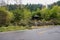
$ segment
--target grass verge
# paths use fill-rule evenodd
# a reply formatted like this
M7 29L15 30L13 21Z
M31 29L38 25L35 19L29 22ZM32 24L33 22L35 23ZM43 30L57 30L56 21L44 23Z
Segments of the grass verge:
M7 27L0 27L0 32L12 31L18 30L22 30L29 29L27 27L19 26L9 26Z

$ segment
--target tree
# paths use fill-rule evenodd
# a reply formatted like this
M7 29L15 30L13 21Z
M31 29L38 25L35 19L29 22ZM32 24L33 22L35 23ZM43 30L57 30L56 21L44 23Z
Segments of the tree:
M10 12L2 8L0 10L0 26L7 25L9 25L10 22L13 18L13 13Z
M59 0L56 4L59 6L60 6L60 2Z
M27 9L23 9L22 18L23 21L22 22L23 25L27 25L31 18L31 12Z
M41 17L46 20L49 20L50 16L50 14L51 14L49 9L45 8L41 10Z
M7 5L7 8L10 12L12 10L16 10L18 8L16 4L14 5L10 4L12 5Z
M54 6L51 10L50 20L51 19L57 19L57 15L58 11L57 13L58 9L58 6Z
M54 6L51 10L50 21L51 19L54 24L58 24L58 20L60 19L59 14L60 16L60 11L58 10L60 10L59 6Z
M13 21L15 24L17 26L22 18L22 14L23 14L21 10L17 9L16 10L12 10L14 16L14 20Z

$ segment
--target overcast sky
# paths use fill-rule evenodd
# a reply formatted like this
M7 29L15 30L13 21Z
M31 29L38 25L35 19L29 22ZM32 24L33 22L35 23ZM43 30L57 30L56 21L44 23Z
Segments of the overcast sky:
M57 2L59 0L22 0L22 4L28 4L26 3L31 4L44 4L42 5L50 4L54 2ZM14 0L11 0L7 3L11 3L14 4L15 3Z
M22 1L24 4L28 4L26 3L31 4L36 4L40 3L46 5L46 4L50 4L54 2L57 2L59 0L24 0Z

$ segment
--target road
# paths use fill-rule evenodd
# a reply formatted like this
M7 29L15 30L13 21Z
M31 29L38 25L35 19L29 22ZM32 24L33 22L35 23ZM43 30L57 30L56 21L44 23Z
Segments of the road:
M0 32L0 40L60 40L60 26L53 26L55 27L45 28L36 29L28 30L23 30L25 31L21 30L23 31L18 31L6 32Z

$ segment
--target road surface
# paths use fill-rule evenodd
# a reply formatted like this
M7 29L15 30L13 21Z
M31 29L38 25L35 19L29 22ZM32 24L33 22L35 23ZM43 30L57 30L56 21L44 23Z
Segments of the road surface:
M60 26L54 26L56 27L44 28L36 29L28 30L20 31L8 32L0 32L0 40L60 40Z

